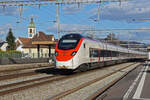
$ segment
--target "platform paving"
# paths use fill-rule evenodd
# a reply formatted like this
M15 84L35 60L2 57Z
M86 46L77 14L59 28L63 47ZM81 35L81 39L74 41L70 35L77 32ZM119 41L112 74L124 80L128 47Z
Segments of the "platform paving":
M99 97L100 98L96 100L150 100L150 62L147 63L149 64L145 64L138 67L134 70L121 80L118 82L104 93L103 96Z

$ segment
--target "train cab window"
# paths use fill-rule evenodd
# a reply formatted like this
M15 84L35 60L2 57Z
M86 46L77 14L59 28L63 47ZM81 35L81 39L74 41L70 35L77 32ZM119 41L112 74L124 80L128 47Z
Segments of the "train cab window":
M66 50L74 49L77 45L79 41L80 40L74 39L62 39L64 40L60 40L58 46L59 49Z
M82 37L80 35L70 34L71 35L66 35L61 38L58 43L58 49L65 50L70 50L76 48L77 45Z

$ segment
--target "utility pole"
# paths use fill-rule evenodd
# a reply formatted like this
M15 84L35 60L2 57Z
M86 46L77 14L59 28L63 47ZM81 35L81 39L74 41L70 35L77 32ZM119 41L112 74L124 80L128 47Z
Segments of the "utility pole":
M100 8L101 2L100 0L97 4L97 20L95 20L99 22L100 20Z
M19 13L20 19L20 23L22 23L22 18L23 6L21 4L19 7Z
M56 12L56 21L57 27L57 31L58 41L60 38L60 13L59 9L60 11L60 7L59 3L55 4L57 5Z
M131 35L129 31L128 33L128 49L130 49L130 35Z

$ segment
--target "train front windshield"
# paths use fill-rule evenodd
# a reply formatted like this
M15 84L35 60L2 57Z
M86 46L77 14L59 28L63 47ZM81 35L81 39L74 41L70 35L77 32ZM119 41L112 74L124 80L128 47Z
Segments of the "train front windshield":
M73 49L77 46L79 40L77 39L64 39L60 40L58 45L58 49L64 50L68 50Z
M58 44L58 49L63 50L68 50L75 49L75 47L76 47L78 43L81 38L82 37L78 37L74 35L67 35L62 38L60 40Z

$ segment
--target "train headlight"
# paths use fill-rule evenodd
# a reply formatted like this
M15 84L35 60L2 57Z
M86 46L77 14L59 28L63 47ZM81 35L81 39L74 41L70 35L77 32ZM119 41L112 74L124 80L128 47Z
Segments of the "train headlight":
M58 52L56 50L55 52L55 56L58 56Z
M75 51L73 52L72 52L71 56L75 56L77 52Z

